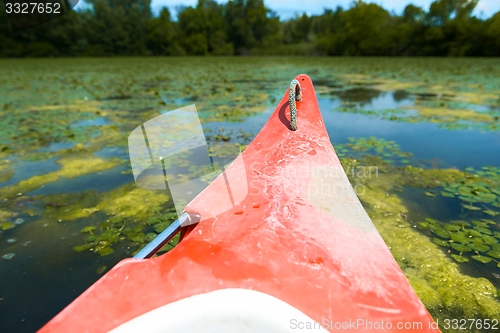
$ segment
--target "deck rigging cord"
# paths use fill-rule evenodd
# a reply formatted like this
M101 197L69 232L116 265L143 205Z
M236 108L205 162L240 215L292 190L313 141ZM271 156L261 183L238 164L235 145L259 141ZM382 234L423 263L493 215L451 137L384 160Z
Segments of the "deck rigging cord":
M297 129L297 112L296 101L301 101L302 99L302 90L299 82L295 79L291 81L289 88L289 94L290 116L290 127L292 131L298 130Z

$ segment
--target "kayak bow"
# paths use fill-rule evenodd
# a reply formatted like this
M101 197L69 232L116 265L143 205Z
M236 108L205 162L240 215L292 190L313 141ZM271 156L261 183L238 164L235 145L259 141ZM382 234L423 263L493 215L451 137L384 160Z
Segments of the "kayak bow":
M345 174L328 136L319 108L312 82L308 76L300 74L282 99L264 127L242 154L213 182L186 207L185 211L200 216L200 222L174 249L163 255L149 259L124 259L46 325L39 332L171 332L175 331L244 332L279 332L315 329L333 332L340 328L366 332L372 331L439 332L427 311L413 290L359 201ZM228 178L233 196L242 198L239 203L220 213L225 198L219 194L226 191Z

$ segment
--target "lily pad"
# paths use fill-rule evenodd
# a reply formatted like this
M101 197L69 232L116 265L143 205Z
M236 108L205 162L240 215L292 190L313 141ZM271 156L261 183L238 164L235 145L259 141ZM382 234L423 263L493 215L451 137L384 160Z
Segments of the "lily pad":
M429 229L429 224L426 222L418 222L418 225L423 228L425 229Z
M79 232L83 233L87 232L92 233L92 231L93 231L97 228L94 226L89 226L84 228Z
M438 225L438 221L434 219L430 218L425 218L424 220L429 223L432 224Z
M462 204L462 207L466 209L476 211L481 210L481 208L476 206L466 204Z
M478 227L488 228L488 226L489 228L488 223L481 221L477 221L476 220L472 221L473 224Z
M495 238L491 236L487 235L482 235L482 237L485 243L491 246L492 245L497 244L499 241Z
M473 228L475 229L481 233L484 234L489 235L493 235L493 234L488 228L480 227L477 226Z
M454 198L455 196L454 194L449 192L443 191L441 191L440 194L444 197Z
M460 263L465 263L469 262L469 259L465 257L459 255L453 254L451 254L451 257L456 261Z
M485 209L487 210L483 210L483 212L491 216L496 216L500 214L500 213L489 209Z
M470 242L470 239L464 233L460 232L453 232L455 233L450 233L450 238L455 242L465 244Z
M475 255L471 257L473 258L473 259L482 263L488 263L492 261L492 259L488 257L480 255Z
M478 244L484 244L484 241L482 237L471 237L469 238L473 243Z
M442 238L449 239L450 237L450 233L447 231L441 228L436 228L438 229L432 230L433 233Z
M461 195L463 196L459 196L459 199L466 202L471 203L479 202L478 198L477 197L469 196L465 196ZM475 209L471 209L471 210L475 210ZM480 208L477 209L478 211Z
M73 250L77 252L82 252L90 249L92 245L90 244L83 244L85 245L81 245L73 247Z
M160 216L155 216L148 218L146 222L149 225L153 225L162 221L161 220L162 218Z
M481 192L478 195L478 196L481 202L487 203L491 203L491 202L495 201L496 197L496 195L491 193L487 193Z
M148 243L152 241L157 235L156 233L150 232L145 235L145 239L144 239L146 243Z
M449 231L457 231L462 229L463 228L459 225L453 224L448 224L444 226L445 229Z
M425 191L424 194L425 196L432 197L436 197L436 194L433 193L428 191Z
M433 241L436 244L440 246L447 247L451 246L450 245L449 243L443 240L438 238L434 238Z
M106 256L111 254L115 252L114 251L112 247L107 246L105 247L100 248L96 251L102 256Z
M468 252L472 251L473 250L469 247L465 245L461 244L451 243L451 247L456 250L456 251L465 253Z
M168 221L165 221L158 223L154 225L154 228L157 233L160 233L166 229L166 228L172 223Z
M500 259L500 251L490 251L486 253L488 254L487 255L494 258L499 259Z
M106 270L107 266L105 265L101 265L96 269L96 273L99 275L100 275Z
M466 229L466 233L471 236L477 237L481 237L481 232L477 230L473 229Z
M475 243L471 243L467 245L472 249L479 252L486 252L490 250L490 247L487 246L483 244Z
M462 226L470 226L472 225L468 222L461 220L454 220L449 223L454 224Z
M142 244L145 243L145 235L143 233L139 233L139 234L132 238L130 239L134 242Z

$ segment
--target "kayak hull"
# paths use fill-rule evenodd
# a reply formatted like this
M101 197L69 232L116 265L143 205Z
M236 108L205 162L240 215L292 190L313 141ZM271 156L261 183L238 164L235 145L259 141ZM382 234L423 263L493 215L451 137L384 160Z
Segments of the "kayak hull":
M187 212L200 214L201 222L187 234L177 247L165 254L151 259L124 259L44 327L40 332L106 332L154 310L195 296L226 289L250 290L265 294L288 304L316 322L340 323L360 320L397 327L400 323L419 322L403 332L439 332L432 326L433 320L413 290L359 201L345 174L328 136L319 108L312 82L307 75L296 76L302 88L302 101L297 102L297 131L290 131L290 108L287 92L262 130L245 150L225 171L225 175L218 178L192 201L186 208ZM227 207L227 198L219 194L229 190L234 199L233 205L221 211L220 207ZM365 325L355 328L360 332L373 330ZM326 325L327 330L334 331L333 327Z

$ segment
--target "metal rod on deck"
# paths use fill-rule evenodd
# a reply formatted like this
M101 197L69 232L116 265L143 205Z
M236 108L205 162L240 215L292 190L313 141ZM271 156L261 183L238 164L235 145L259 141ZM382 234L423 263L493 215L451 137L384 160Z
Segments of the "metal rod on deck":
M166 244L180 231L181 227L181 219L188 218L183 216L188 214L184 213L168 227L156 237L148 244L136 254L133 258L140 259L150 258Z
M133 258L138 259L144 259L152 257L157 252L171 240L182 228L192 224L198 223L201 217L197 214L191 214L191 215L185 212L167 228L148 244L136 254Z

